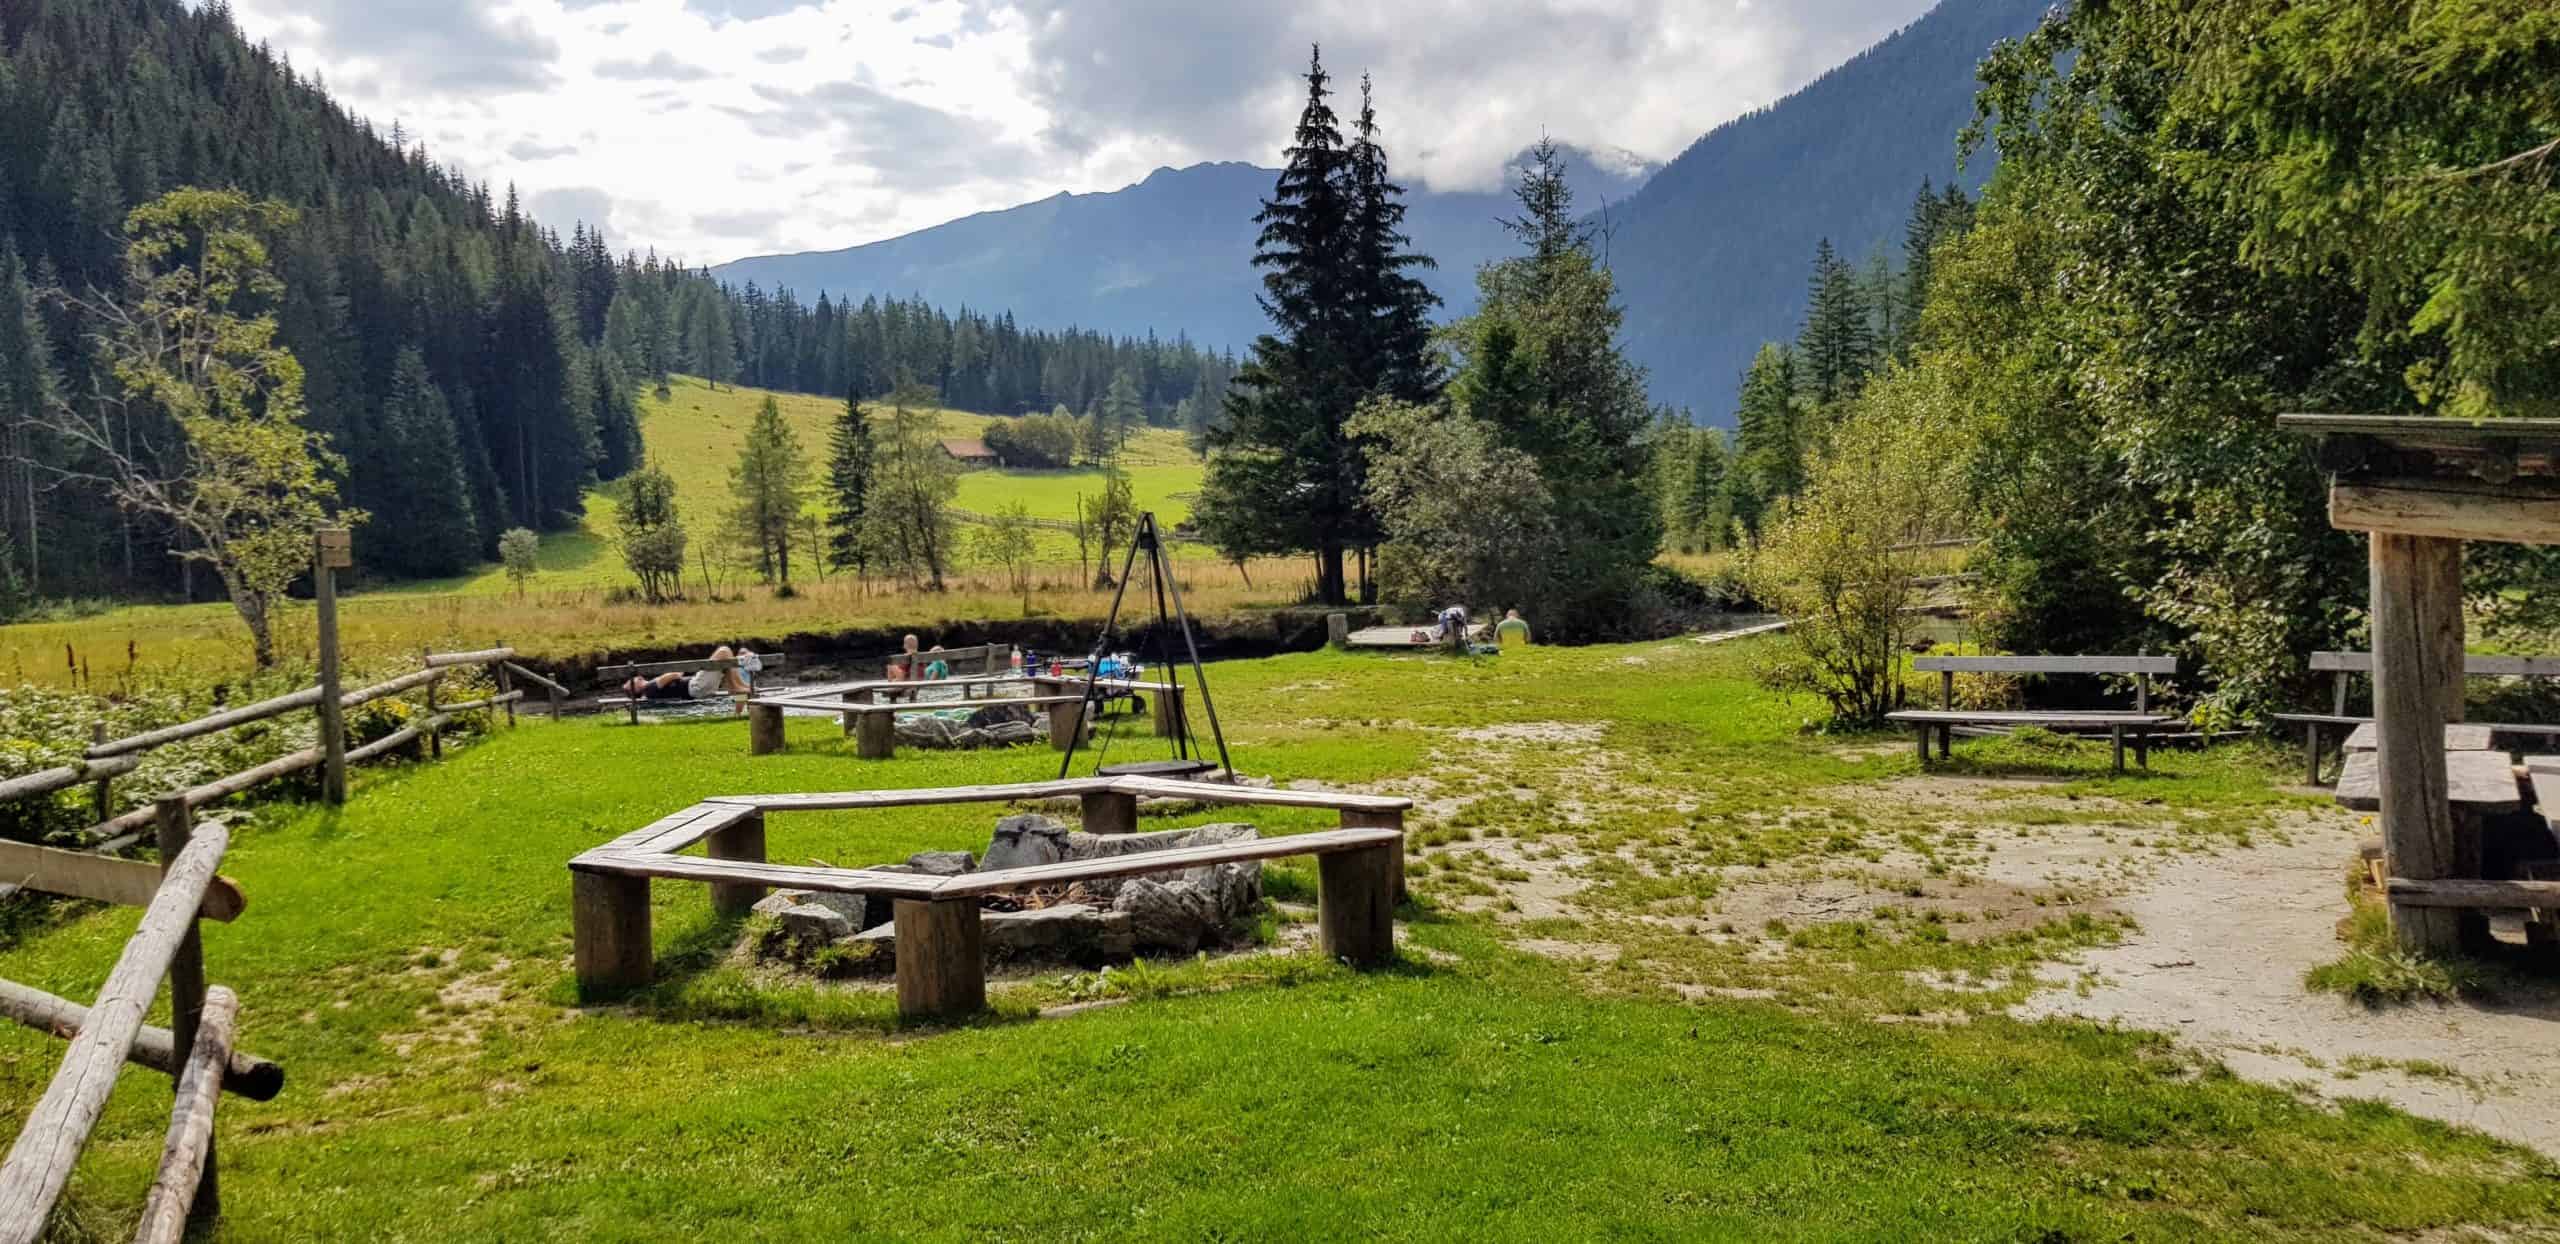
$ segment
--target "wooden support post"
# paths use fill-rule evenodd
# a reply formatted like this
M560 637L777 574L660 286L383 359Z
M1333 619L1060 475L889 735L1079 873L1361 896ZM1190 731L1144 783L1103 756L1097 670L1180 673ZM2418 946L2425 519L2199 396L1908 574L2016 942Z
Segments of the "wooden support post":
M765 826L762 811L756 811L711 834L705 841L707 855L712 859L763 863L767 860ZM710 886L714 911L721 916L744 916L768 893L767 885L749 882L713 882Z
M1135 795L1112 792L1093 792L1081 795L1081 829L1088 834L1105 835L1123 835L1137 832L1137 803Z
M1394 956L1393 914L1404 864L1400 844L1390 843L1375 847L1319 855L1319 941L1322 952L1329 958L1346 961L1357 967L1374 967L1390 962Z
M1331 612L1326 615L1327 647L1337 650L1347 649L1349 642L1349 627L1347 613Z
M315 534L314 578L315 624L317 636L319 695L317 710L322 756L322 797L329 804L343 804L347 796L346 742L340 681L340 650L337 617L335 571L348 563L348 532L344 529L324 529Z
M894 715L886 712L866 712L855 715L856 755L865 759L889 759L894 757L896 740Z
M846 711L839 714L841 732L843 737L853 737L856 732L860 714L852 711Z
M1926 722L1916 724L1915 729L1920 763L1925 767L1931 759L1931 728Z
M1402 809L1370 810L1342 809L1339 815L1339 824L1345 828L1388 828L1403 832L1405 814ZM1395 871L1393 901L1399 907L1409 899L1404 870L1400 865Z
M1954 670L1941 670L1941 709L1949 711L1953 710Z
M217 986L209 990L196 1055L183 1063L175 1084L176 1100L157 1176L149 1192L135 1240L169 1244L182 1240L190 1227L202 1227L219 1217L219 1205L215 1187L214 1116L236 1030L238 999L231 990Z
M1936 727L1939 745L1939 757L1943 760L1951 759L1954 723L1941 723Z
M1055 750L1066 751L1078 740L1078 734L1086 724L1083 714L1084 701L1079 700L1049 705L1050 742Z
M2380 817L2388 872L2399 879L2436 880L2454 876L2456 853L2441 727L2459 715L2462 686L2461 544L2458 540L2377 532L2371 533L2371 623ZM2443 953L2458 949L2461 924L2455 912L2394 903L2390 918L2399 946L2412 952Z
M894 906L896 987L899 1015L906 1020L960 1018L985 1008L985 983L979 903L973 898L943 901L898 899Z
M750 751L752 755L766 755L782 751L785 745L784 730L784 711L780 705L752 701L746 706L749 721Z
M182 1070L189 1064L200 1035L206 1004L206 986L199 919L190 918L179 942L168 973L172 1004L173 1059ZM155 821L164 885L170 866L181 856L191 836L189 800L182 794L155 800ZM219 1213L217 1165L209 1134L189 1219L206 1222Z
M581 998L592 1001L650 984L654 975L648 878L572 869L573 943L574 970Z

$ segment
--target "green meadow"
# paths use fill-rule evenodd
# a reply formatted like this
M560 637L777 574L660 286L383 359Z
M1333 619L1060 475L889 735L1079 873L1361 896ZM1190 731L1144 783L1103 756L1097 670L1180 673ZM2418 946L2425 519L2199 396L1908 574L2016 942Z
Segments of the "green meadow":
M290 1069L281 1098L221 1106L222 1239L1139 1238L2126 1240L2530 1237L2560 1226L2560 1169L2533 1153L2373 1104L2337 1105L2242 1081L2154 1035L2006 1016L2045 966L2124 934L2120 920L2063 905L1986 913L1962 885L1989 827L2121 816L2129 854L2233 850L2308 803L2276 788L2289 759L2253 746L2161 754L2154 772L2109 776L2099 748L2051 740L1959 743L1953 775L2036 776L2035 798L1986 798L1958 825L1913 799L1914 761L1896 739L1831 738L1799 729L1816 707L1775 697L1751 679L1761 640L1708 648L1672 643L1526 651L1484 660L1308 654L1213 666L1219 711L1245 772L1416 797L1399 963L1365 975L1322 962L1302 939L1314 884L1304 861L1273 866L1261 945L1236 955L1003 975L982 1023L901 1028L883 986L790 976L741 952L755 930L713 918L701 886L655 885L659 985L625 1003L582 1007L569 983L568 857L709 794L988 783L1055 774L1046 748L856 760L832 721L792 720L785 754L750 759L735 719L631 727L606 718L494 728L438 765L367 771L344 809L269 804L240 829L226 868L251 898L243 918L206 931L209 974L244 998L244 1044ZM161 1145L166 1079L129 1071L78 1173L59 1239L127 1235ZM851 864L983 844L996 808L777 817L771 857ZM1897 912L1736 928L1761 876L1851 868L1892 853L1933 869ZM0 951L0 975L78 997L94 990L136 919L132 910L83 910ZM0 1035L0 1122L13 1126L53 1069L60 1043L14 1029ZM1317 816L1248 810L1265 833L1319 828ZM1113 759L1153 755L1144 731L1114 735Z

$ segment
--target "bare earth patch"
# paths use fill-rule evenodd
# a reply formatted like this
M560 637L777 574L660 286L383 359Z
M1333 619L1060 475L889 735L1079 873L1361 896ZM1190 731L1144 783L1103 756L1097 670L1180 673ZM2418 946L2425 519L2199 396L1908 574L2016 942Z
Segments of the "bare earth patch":
M2013 1010L2020 1017L2080 1016L2173 1033L2246 1078L2281 1085L2306 1085L2328 1098L2376 1098L2408 1111L2560 1154L2560 1065L2553 1056L2560 1029L2560 992L2505 998L2498 1005L2428 1004L2379 1011L2303 988L2304 973L2344 952L2334 930L2345 911L2342 870L2354 856L2359 826L2346 815L2324 815L2293 827L2289 841L2163 861L2145 882L2110 900L2141 925L2116 946L2082 952L2074 965L2049 965L2042 974L2052 987Z

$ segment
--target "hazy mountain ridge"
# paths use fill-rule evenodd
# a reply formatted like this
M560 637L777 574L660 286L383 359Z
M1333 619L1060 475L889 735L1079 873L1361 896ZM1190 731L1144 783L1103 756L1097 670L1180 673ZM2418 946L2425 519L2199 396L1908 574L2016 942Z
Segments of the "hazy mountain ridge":
M1261 278L1250 262L1258 227L1252 221L1279 172L1242 162L1217 162L1157 170L1135 184L1116 191L1060 194L1011 208L983 212L883 241L845 249L747 258L712 269L721 281L790 287L802 299L924 294L943 306L1007 307L1025 324L1080 327L1118 334L1157 333L1240 350L1266 327L1255 298ZM1506 190L1408 193L1408 231L1439 266L1424 277L1457 314L1472 303L1476 267L1512 248L1500 221L1515 209ZM1568 150L1577 188L1587 201L1619 201L1633 194L1656 167L1614 150L1599 156Z

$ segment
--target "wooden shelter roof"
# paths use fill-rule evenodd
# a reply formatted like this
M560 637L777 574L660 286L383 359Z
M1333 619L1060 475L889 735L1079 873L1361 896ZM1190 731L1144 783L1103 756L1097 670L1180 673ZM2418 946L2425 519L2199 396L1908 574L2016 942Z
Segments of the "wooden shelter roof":
M2427 416L2289 414L2278 417L2281 429L2318 438L2318 465L2331 476L2331 523L2341 529L2458 539L2545 544L2560 543L2560 419L2461 419Z

